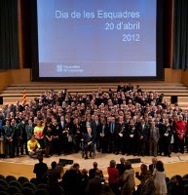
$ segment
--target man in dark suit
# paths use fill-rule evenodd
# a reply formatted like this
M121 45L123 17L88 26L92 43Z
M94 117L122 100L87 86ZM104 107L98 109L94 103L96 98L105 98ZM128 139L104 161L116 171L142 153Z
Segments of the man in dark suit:
M102 190L104 187L105 183L103 178L102 177L101 172L100 170L96 170L95 175L95 177L89 180L88 184L86 188L85 193L87 195L93 195L100 194Z
M100 123L99 116L97 115L92 115L92 119L91 123L92 133L94 140L93 139L94 143L94 146L96 143L96 147L98 151L100 151L99 140L99 129Z
M83 151L84 149L83 154L83 158L85 153L85 159L88 159L88 150L90 153L90 157L94 157L94 152L95 154L94 150L94 146L93 143L94 145L93 141L92 130L89 126L87 129L87 131L84 135L82 140L83 142Z
M107 127L107 135L108 141L109 153L113 152L114 153L118 154L120 152L118 151L117 150L117 141L116 143L117 139L117 123L115 121L115 117L113 116L111 116L109 120L109 125Z
M120 179L121 177L125 171L126 169L125 162L126 162L124 158L120 158L120 164L119 162L116 166L117 170L118 168Z
M139 155L140 155L144 156L146 151L145 152L146 148L146 143L148 139L148 125L146 124L144 119L142 118L139 125L138 126L138 137L139 141L138 139L139 145L139 150L140 148Z
M99 127L99 147L101 151L102 149L102 153L107 153L108 145L108 141L107 143L108 139L108 131L107 127L106 120L107 119L103 118L101 119L101 123Z
M37 174L36 175L37 182L38 184L43 183L45 183L46 182L44 176L48 169L47 164L43 162L43 158L41 154L40 156L38 156L39 163L35 164L34 167L33 173Z
M152 159L152 164L149 165L149 169L152 174L153 172L156 168L157 158L155 157L153 158Z

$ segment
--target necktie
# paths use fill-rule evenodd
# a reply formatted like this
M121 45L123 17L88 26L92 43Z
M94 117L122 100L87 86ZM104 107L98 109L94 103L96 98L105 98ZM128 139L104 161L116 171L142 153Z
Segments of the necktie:
M105 126L103 124L102 130L102 134L104 134L104 130Z
M114 123L112 123L111 126L111 133L114 133Z

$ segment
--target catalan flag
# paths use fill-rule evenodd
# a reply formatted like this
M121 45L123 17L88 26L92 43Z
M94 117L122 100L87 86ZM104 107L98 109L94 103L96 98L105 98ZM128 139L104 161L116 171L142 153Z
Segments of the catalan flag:
M27 101L26 96L26 89L24 87L23 94L23 105L26 105Z

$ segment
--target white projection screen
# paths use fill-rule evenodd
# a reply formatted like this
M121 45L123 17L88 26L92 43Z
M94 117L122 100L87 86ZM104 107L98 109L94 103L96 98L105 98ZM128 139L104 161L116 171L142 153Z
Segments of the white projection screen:
M162 79L163 75L161 47L162 43L161 24L161 20L162 16L160 4L157 0L36 0L36 23L37 39L36 43L37 53L33 71L33 78L41 80L48 78L52 79L99 78L109 78L113 79L122 78L155 78Z

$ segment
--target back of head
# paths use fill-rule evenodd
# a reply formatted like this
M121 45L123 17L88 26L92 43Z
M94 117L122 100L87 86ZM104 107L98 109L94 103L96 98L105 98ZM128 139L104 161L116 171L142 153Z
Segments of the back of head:
M161 172L165 171L164 170L164 165L162 161L157 161L156 165L156 169Z
M131 163L130 161L126 161L125 164L125 168L127 169L131 169L132 168Z
M40 163L41 162L43 161L43 157L44 156L40 155L37 157Z
M97 162L93 162L93 167L96 169L98 167L98 163Z
M120 158L120 160L121 164L125 164L125 159L124 158Z
M116 161L115 160L111 160L110 163L110 167L114 168L116 165Z
M56 161L53 161L51 164L52 169L55 169L57 164Z

